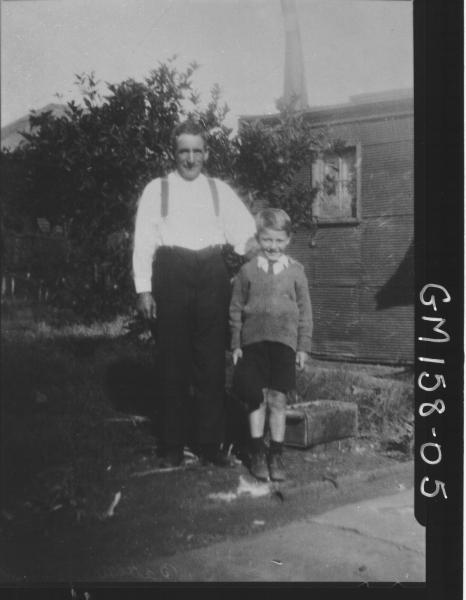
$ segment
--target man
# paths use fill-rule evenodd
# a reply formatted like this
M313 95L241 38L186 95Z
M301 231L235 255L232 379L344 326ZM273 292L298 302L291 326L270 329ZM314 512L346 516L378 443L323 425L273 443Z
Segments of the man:
M137 209L134 242L133 267L138 311L147 319L157 319L157 342L160 348L161 400L161 441L167 466L178 466L182 463L184 446L188 439L188 422L192 413L190 403L194 401L194 441L204 462L226 467L230 463L221 451L225 424L225 350L227 342L228 310L230 295L230 282L221 251L225 243L230 243L238 254L245 255L249 241L253 240L255 229L254 219L241 201L227 184L219 180L208 179L202 172L208 153L204 129L194 122L186 120L175 129L173 139L176 168L168 177L151 181L144 190ZM154 273L151 265L155 254Z

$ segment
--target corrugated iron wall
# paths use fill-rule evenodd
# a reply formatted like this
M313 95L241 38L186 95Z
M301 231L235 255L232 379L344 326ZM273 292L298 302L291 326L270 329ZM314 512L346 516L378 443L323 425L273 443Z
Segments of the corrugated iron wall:
M337 359L348 359L386 363L413 363L414 341L414 284L413 261L414 213L413 193L414 179L413 134L413 114L363 119L350 123L330 125L330 136L361 144L361 220L358 224L320 225L313 248L309 243L309 231L300 231L295 234L290 250L292 255L304 264L309 281L313 306L315 326L313 349L316 354Z

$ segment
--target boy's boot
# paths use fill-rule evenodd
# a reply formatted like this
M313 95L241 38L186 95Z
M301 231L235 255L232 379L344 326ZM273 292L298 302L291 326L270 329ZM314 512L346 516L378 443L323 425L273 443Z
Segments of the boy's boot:
M268 464L270 475L271 481L282 481L286 479L285 469L283 461L282 454L283 443L271 440L269 453L268 458Z
M252 451L250 467L250 471L253 476L260 480L267 481L269 478L269 472L267 464L265 450L262 436L261 438L251 438L251 449Z

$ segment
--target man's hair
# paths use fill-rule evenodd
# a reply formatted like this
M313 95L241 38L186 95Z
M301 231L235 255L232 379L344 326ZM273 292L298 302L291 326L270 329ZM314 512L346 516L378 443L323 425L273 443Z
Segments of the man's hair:
M291 236L292 228L291 220L287 213L283 210L278 208L267 208L260 211L256 216L256 224L257 232L259 233L265 229L271 229L279 231L285 231L288 236Z
M184 134L194 135L202 137L206 149L207 147L207 132L205 127L199 122L192 119L187 119L187 120L180 122L174 129L172 133L172 148L176 150L176 142L177 138Z

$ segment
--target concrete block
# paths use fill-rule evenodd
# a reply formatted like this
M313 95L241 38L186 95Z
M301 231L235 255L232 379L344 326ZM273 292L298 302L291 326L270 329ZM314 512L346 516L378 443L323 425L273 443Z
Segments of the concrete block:
M356 403L331 400L316 400L287 406L286 418L285 445L304 448L319 444L356 436L358 432L358 409Z

